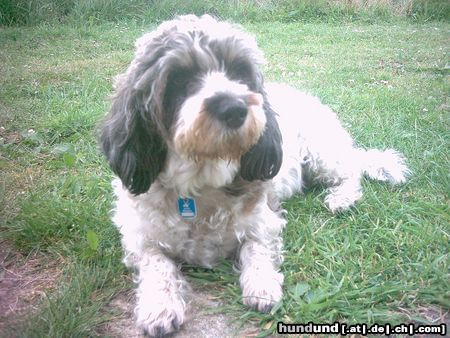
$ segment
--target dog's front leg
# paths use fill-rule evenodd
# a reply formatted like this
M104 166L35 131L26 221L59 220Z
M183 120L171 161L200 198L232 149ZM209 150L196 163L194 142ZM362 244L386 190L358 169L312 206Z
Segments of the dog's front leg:
M244 304L258 311L265 313L269 312L275 304L281 300L282 294L283 275L278 271L277 254L259 242L248 240L241 247L239 259L241 272L240 279L240 285L242 290L243 300Z
M154 250L149 253L147 252L138 264L139 273L137 279L138 286L137 291L137 303L135 311L137 318L137 324L148 336L163 336L177 330L184 321L186 303L185 298L188 287L187 283L175 263L158 250Z

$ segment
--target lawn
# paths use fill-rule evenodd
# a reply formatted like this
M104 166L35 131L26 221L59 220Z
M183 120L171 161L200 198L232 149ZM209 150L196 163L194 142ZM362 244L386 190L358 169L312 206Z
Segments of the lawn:
M450 307L449 275L449 95L450 91L449 24L440 22L416 23L405 20L375 23L250 23L243 26L255 34L267 60L264 70L266 80L281 81L314 93L337 111L359 145L366 147L394 148L404 153L413 175L405 185L393 188L383 183L364 181L364 199L351 211L338 215L331 215L323 205L323 191L318 189L284 203L289 221L284 233L285 262L282 267L285 277L283 302L267 316L250 311L241 304L238 280L229 261L209 270L187 266L183 268L191 281L214 290L226 302L221 310L230 313L239 320L258 322L262 336L274 332L278 321L301 323L394 323L409 322L438 324ZM114 320L115 314L104 309L114 296L132 288L130 273L122 266L119 234L108 219L112 201L110 182L112 175L98 149L98 124L107 109L113 76L124 70L132 58L134 40L153 26L128 22L78 25L71 24L0 28L0 236L25 256L36 255L46 262L58 262L54 286L48 290L30 319L18 327L18 334L25 337L96 336L105 322Z

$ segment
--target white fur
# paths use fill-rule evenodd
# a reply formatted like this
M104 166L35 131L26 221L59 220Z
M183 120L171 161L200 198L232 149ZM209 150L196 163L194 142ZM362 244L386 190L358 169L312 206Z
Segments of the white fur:
M174 139L174 144L175 152L180 154L184 153L184 148L179 145L184 142L180 142L188 133L192 133L195 123L201 114L206 114L204 111L204 102L218 93L224 92L242 97L241 101L244 102L244 99L250 97L254 101L249 110L253 117L256 124L257 129L262 132L266 123L266 118L262 106L263 100L260 94L253 93L249 90L248 86L239 82L228 79L224 72L212 72L205 75L202 79L202 86L198 93L187 98L180 109L178 118L176 124ZM222 134L218 134L214 135L214 142L221 143L229 137L236 137L239 133L243 134L248 130L251 119L247 118L244 127L232 132L226 132ZM223 126L217 121L212 120L214 125L218 125L221 130Z
M191 128L198 116L198 112L201 112L205 99L209 98L220 92L227 92L235 94L244 95L248 92L249 95L250 93L247 86L234 81L230 81L223 72L213 72L208 74L202 79L203 83L202 88L197 94L188 98L184 103L180 111L179 117L177 124L175 139L179 138L179 135L185 133L187 129Z
M236 161L214 160L205 160L201 163L191 160L179 155L172 151L170 151L168 160L166 166L166 170L162 172L159 179L164 187L175 190L178 196L183 197L198 196L205 187L209 187L217 189L226 186L232 182L238 171L239 165Z
M395 184L404 182L408 171L402 156L394 150L366 150L356 147L351 136L342 126L336 115L316 98L284 85L270 84L265 86L270 104L278 115L277 119L283 136L283 165L274 180L246 182L239 180L240 161L236 159L194 158L176 150L177 138L189 131L200 113L205 99L223 90L244 96L252 95L254 110L251 114L256 122L254 127L263 130L266 124L261 95L250 92L247 86L237 81L229 80L223 71L208 74L199 93L186 99L174 124L173 139L166 140L168 152L163 170L145 193L138 195L130 194L118 178L112 182L117 199L113 220L121 232L125 252L124 263L136 269L137 294L136 317L138 326L154 337L175 331L183 323L188 301L189 287L176 264L181 261L212 268L222 257L236 259L244 303L257 311L268 312L282 297L283 275L278 271L282 260L282 245L281 232L286 222L276 202L302 192L307 184L323 184L327 189L325 204L333 212L343 211L355 204L362 196L360 181L364 174L371 178ZM233 30L229 24L218 22L209 17L196 18L189 16L183 20L168 22L138 40L135 59L126 74L120 78L123 85L136 70L140 61L148 52L145 46L165 32L174 30L188 34L193 28L205 31L211 30L211 39L231 39L234 33L254 51L252 63L261 59L254 39ZM186 219L181 216L176 205L179 197L196 199L197 213L196 218ZM247 121L237 132L230 133L224 128L223 136L244 138L244 132L250 128ZM144 88L148 79L143 76L134 87ZM116 126L122 115L111 119L111 125ZM152 93L157 91L157 84L152 84ZM194 49L201 54L206 47ZM127 101L118 107L127 107ZM218 130L222 127L215 122ZM113 155L116 148L111 147Z
M276 192L280 199L286 199L297 193L301 193L304 184L322 184L328 187L325 203L332 212L342 211L354 205L362 197L361 184L361 178L365 174L370 178L388 182L392 184L399 184L404 182L409 172L402 155L391 149L383 151L375 149L365 150L357 147L349 133L344 129L336 115L330 108L322 104L317 98L284 85L271 83L266 85L270 102L279 116L278 122L283 135L283 163L279 173L274 179Z
M283 277L278 270L281 260L281 231L286 221L270 208L267 199L272 189L271 183L258 183L264 191L254 207L247 209L248 195L231 196L217 187L221 184L226 185L232 175L236 173L236 165L231 163L228 165L220 161L202 164L201 169L193 163L182 163L178 168L174 168L172 163L179 163L180 159L173 154L169 160L169 172L164 172L147 193L135 196L123 188L119 180L113 182L117 199L116 209L113 221L119 228L122 235L122 243L126 253L124 260L124 264L138 269L139 274L136 280L138 284L136 313L138 326L143 328L151 337L176 330L183 322L189 288L175 263L176 259L206 267L212 267L222 257L232 258L239 252L237 269L241 271L240 283L243 291L243 299L244 303L260 311L267 311L282 298L282 285ZM187 193L195 198L198 209L198 216L193 220L183 219L177 211L177 199ZM191 180L183 181L187 176Z
M328 186L328 194L325 198L325 203L332 212L342 211L352 206L362 195L360 181L363 174L367 173L369 177L395 184L404 182L408 170L401 155L392 150L381 151L372 149L367 151L354 147L353 140L341 125L335 114L316 98L283 85L269 84L267 88L271 104L279 114L279 124L283 134L284 161L279 174L272 182L262 183L265 193L252 210L243 211L247 195L237 197L228 195L219 188L231 183L238 171L239 163L221 160L198 163L170 153L166 169L152 185L147 193L137 196L130 195L117 179L114 184L117 201L114 221L121 231L123 245L126 251L125 264L139 269L138 305L136 309L138 325L145 328L150 335L174 331L184 320L188 287L173 259L178 259L210 268L222 257L232 257L239 250L240 282L243 294L243 302L251 307L264 312L281 299L283 277L278 270L281 260L281 231L286 222L280 215L269 208L267 199L273 190L281 200L302 192L304 170L312 181ZM179 196L196 198L199 213L194 220L185 220L178 213L176 203Z

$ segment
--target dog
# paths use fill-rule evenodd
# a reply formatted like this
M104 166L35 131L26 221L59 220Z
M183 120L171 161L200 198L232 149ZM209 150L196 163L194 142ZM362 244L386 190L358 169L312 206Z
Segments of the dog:
M101 146L111 168L118 177L113 182L113 189L117 198L113 221L120 231L125 252L124 263L136 271L135 280L137 285L135 314L138 327L151 336L161 336L176 331L184 321L188 301L189 287L178 266L181 261L210 268L223 257L235 259L244 304L257 311L268 313L282 297L283 276L279 270L282 259L282 230L286 223L280 201L300 193L309 185L320 184L326 187L325 205L334 213L346 210L362 197L361 184L362 176L395 184L403 183L409 173L404 157L394 150L366 150L356 147L352 138L342 126L335 113L314 97L282 84L264 84L260 67L265 60L254 38L236 25L219 21L207 15L201 17L187 15L163 23L154 31L146 34L137 40L134 58L126 71L117 77L111 107L102 127Z

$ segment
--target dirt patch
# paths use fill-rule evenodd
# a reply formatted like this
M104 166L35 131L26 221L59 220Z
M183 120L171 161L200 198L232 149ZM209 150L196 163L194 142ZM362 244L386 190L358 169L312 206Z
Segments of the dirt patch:
M19 132L5 130L7 129L2 126L0 126L0 144L16 144L20 143L23 137L22 136Z
M53 288L56 284L60 274L57 263L53 262L50 264L36 254L25 257L14 249L10 244L3 240L0 240L0 332L6 333L12 330L14 326L18 325L25 315L32 313L35 309L39 299L44 295L45 291Z
M418 312L430 323L434 325L442 323L445 323L449 328L450 326L450 314L449 310L445 310L439 307L435 306L422 306L418 308Z
M187 314L186 320L178 332L174 333L169 337L178 338L183 338L202 337L206 338L237 337L254 337L261 331L252 323L248 323L242 326L234 322L235 318L232 315L218 312L217 309L224 304L205 288L197 285L190 285L193 287L192 294L192 298ZM144 337L140 331L136 329L133 316L133 309L135 301L134 296L134 292L128 292L130 293L117 295L109 305L111 310L120 314L104 326L101 330L100 335L117 338L139 338Z

